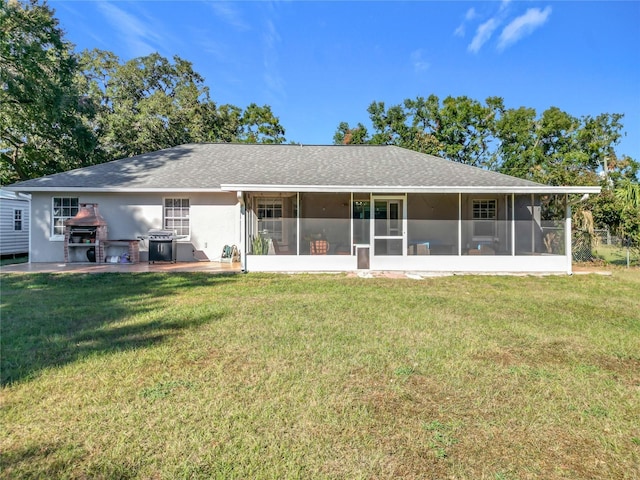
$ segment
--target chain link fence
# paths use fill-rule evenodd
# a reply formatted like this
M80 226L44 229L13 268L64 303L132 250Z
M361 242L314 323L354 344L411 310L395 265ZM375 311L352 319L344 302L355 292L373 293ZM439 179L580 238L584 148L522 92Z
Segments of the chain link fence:
M581 231L574 231L572 234L572 253L573 261L582 262L592 261L593 259L592 247L595 239L589 232Z
M627 241L623 238L618 236L612 235L610 231L606 229L596 229L592 235L584 231L574 231L572 234L572 256L574 261L579 262L587 262L597 260L601 260L611 264L635 266L640 266L640 249L632 247L634 245L627 245Z

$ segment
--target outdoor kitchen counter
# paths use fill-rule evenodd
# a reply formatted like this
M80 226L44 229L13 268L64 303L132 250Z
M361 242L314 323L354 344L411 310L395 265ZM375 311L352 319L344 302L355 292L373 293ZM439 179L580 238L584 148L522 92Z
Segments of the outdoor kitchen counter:
M117 247L126 246L128 250L129 259L131 263L138 263L140 255L139 254L139 239L109 239L103 241L105 252L105 256L108 255L108 251L109 247Z

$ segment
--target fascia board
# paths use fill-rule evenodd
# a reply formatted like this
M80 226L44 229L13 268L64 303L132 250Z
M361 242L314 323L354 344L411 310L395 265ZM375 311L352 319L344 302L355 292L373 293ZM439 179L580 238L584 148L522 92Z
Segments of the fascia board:
M222 184L221 189L225 191L281 192L297 192L356 193L453 193L495 193L504 194L508 193L523 194L596 194L601 192L601 187L593 186L522 186L502 187L492 186L488 187L470 186L457 187L441 186L428 187L412 186L351 186L303 185L271 185L249 184Z
M14 187L8 186L3 188L10 191L21 192L48 192L127 193L214 193L238 191L271 192L290 192L367 193L371 192L380 193L457 193L538 194L597 194L601 192L601 187L595 186L524 186L502 187L492 186L488 187L470 186L457 187L447 186L422 187L418 186L358 186L298 185L271 185L249 184L224 184L219 188L120 188L58 187Z
M52 192L56 193L61 192L114 193L161 193L165 192L172 193L219 193L228 191L220 188L99 188L77 187L9 187L2 187L17 192Z

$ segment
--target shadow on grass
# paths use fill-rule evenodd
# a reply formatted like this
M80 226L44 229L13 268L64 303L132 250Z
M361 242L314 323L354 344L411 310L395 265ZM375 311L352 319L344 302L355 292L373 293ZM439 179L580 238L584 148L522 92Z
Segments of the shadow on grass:
M0 328L0 385L6 385L36 376L41 370L54 366L60 366L91 355L153 346L184 330L223 318L226 311L216 308L214 299L203 309L193 312L175 303L173 295L186 289L218 286L238 281L236 275L216 275L192 273L150 274L121 274L108 273L84 275L65 274L11 275L2 276L0 288L2 313Z
M9 256L0 259L0 266L19 264L26 263L28 262L28 254L15 254L17 255Z
M47 444L30 445L16 450L6 449L0 453L0 461L3 467L0 478L42 478L42 464L47 465L47 472L50 478L59 478L63 477L68 465L81 460L84 454L82 448L62 444L58 444L46 443ZM20 474L16 474L18 470Z

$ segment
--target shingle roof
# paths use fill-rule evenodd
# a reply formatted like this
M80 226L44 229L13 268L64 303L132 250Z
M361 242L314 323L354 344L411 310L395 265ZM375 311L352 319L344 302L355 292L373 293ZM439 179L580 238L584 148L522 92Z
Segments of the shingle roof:
M352 189L367 188L383 191L415 191L419 190L491 188L522 190L546 187L533 182L477 168L394 146L373 146L369 145L335 146L232 144L188 144L18 183L10 188L23 191L54 191L67 190L100 191L133 191L156 190L211 191L230 186L252 186L256 188L320 189Z

